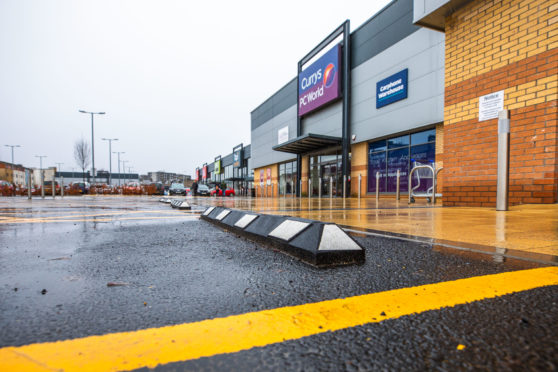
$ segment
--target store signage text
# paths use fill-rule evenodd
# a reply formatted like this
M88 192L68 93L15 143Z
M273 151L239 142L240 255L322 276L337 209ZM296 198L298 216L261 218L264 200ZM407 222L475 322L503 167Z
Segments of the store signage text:
M340 69L341 65L340 61L341 49L340 45L336 45L298 75L299 92L298 103L298 115L301 116L314 110L340 97Z
M221 159L217 160L216 160L214 164L214 173L216 174L220 174L222 170L221 167Z
M405 69L387 78L377 82L376 97L376 107L377 109L398 101L407 98L408 94L408 69Z

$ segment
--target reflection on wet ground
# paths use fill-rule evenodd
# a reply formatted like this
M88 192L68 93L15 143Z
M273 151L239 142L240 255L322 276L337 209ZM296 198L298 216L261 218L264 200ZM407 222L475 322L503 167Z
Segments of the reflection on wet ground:
M558 262L558 204L546 205L525 205L512 207L506 212L498 212L491 208L442 207L441 203L433 206L422 201L409 205L406 200L397 201L393 198L377 199L295 198L228 198L186 197L192 207L192 211L179 211L159 201L160 197L134 196L81 196L52 199L0 198L0 233L10 224L28 224L28 229L17 229L16 235L26 231L53 229L60 231L81 225L82 229L107 227L125 223L139 224L144 223L196 219L205 207L214 205L262 213L285 215L336 223L355 233L386 236L413 240L448 248L496 254L495 259L503 257L514 257L542 262Z
M444 207L439 204L433 206L422 201L409 205L406 200L397 201L393 198L375 199L296 198L246 198L242 199L212 198L197 198L195 202L201 205L215 205L264 213L287 215L336 223L349 229L383 235L422 241L449 247L495 253L499 255L503 252L509 257L513 256L541 261L558 262L558 204L544 205L524 205L511 207L508 212L498 212L491 208Z

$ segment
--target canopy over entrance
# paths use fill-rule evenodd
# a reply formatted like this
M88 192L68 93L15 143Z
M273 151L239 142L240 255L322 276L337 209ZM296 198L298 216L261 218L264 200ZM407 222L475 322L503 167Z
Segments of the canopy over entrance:
M297 154L302 154L328 147L342 145L342 138L309 133L272 147L273 150Z

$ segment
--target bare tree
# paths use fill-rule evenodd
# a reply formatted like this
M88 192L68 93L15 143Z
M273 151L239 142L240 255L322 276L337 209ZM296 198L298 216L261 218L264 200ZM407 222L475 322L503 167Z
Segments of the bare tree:
M74 145L74 157L78 166L82 169L83 180L85 183L85 169L89 167L90 163L90 147L87 141L82 138L82 139L76 141Z

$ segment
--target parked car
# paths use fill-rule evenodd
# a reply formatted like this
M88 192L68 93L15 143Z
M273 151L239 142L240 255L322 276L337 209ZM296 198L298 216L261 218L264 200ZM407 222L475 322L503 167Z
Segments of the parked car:
M203 196L210 196L210 190L208 186L204 184L199 184L198 186L197 193L198 195Z
M156 190L155 193L157 195L164 195L165 190L162 182L156 182L151 185L154 186Z
M172 183L169 189L169 195L186 195L186 189L184 185L180 183Z
M90 186L88 182L75 182L71 184L70 183L69 188L80 193L81 194L88 194L89 192L89 188Z
M0 195L6 195L4 196L11 195L12 195L14 190L14 186L9 182L4 180L0 180Z
M235 192L234 189L230 188L228 188L224 191L224 195L228 197L229 196L235 196ZM215 196L216 192L216 190L217 189L213 188L210 191L210 195L213 196ZM223 190L221 189L219 189L217 196L223 196Z
M52 194L52 187L53 181L44 181L44 190L45 194L50 195ZM55 193L59 195L61 193L60 184L56 181L54 181L55 187Z

